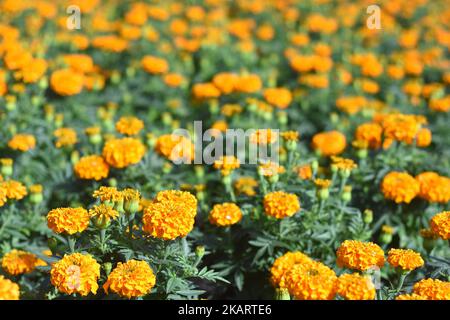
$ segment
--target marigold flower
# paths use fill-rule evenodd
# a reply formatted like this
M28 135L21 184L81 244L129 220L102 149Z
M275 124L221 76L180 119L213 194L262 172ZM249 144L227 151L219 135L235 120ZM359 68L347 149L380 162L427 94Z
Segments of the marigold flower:
M215 98L219 97L221 93L219 89L218 89L211 83L198 83L193 86L192 91L193 94L195 98L200 99L208 99Z
M235 88L236 84L238 80L238 76L236 74L227 72L223 72L217 74L213 77L212 82L223 94L229 94L233 92Z
M376 291L375 287L371 280L370 276L361 275L357 273L352 274L344 274L339 277L337 283L337 294L344 298L348 300L374 300Z
M194 159L195 154L194 145L189 139L181 135L169 134L158 137L154 148L157 153L163 156L172 161L178 161L181 159L185 159L191 161Z
M123 51L128 48L128 43L126 40L114 35L106 35L102 36L99 36L95 37L92 41L92 46L103 50L118 53Z
M394 267L399 267L403 270L407 270L410 271L423 266L424 262L420 254L412 250L408 249L389 249L388 256L387 260L390 265Z
M84 208L78 207L76 208L60 208L54 209L49 212L47 216L47 224L50 229L57 233L65 233L70 235L83 231L88 227L89 223L89 214Z
M368 147L372 149L377 149L381 147L382 134L383 130L381 126L377 123L365 123L358 126L355 132L355 140L360 141L367 143Z
M77 143L77 134L75 130L71 128L60 128L55 130L53 134L57 139L57 140L55 144L57 148L65 147L67 146L71 146Z
M167 61L165 59L149 55L142 57L141 63L145 71L151 74L161 74L166 73L169 69L169 65Z
M258 183L254 178L250 177L239 177L234 183L234 188L236 192L238 195L243 194L244 194L251 197L256 195L256 193L255 189L258 185Z
M144 122L136 117L121 117L116 123L116 129L119 133L130 136L137 135L144 127Z
M414 294L403 294L399 295L394 299L397 300L427 300L427 298L413 293Z
M292 216L300 210L300 202L298 198L295 194L292 194L281 191L275 191L265 195L263 201L264 210L267 215L275 218L280 219Z
M310 257L302 253L297 251L298 252L289 252L277 258L274 262L270 270L271 274L271 282L273 286L282 288L286 287L285 280L285 275L294 265L299 264L305 264L309 263L313 261Z
M432 135L431 131L427 128L422 128L418 130L416 137L416 145L419 147L426 147L430 145L432 141Z
M305 164L307 165L303 165L297 168L296 169L297 173L299 178L304 180L308 180L312 178L312 168L310 164Z
M314 135L312 139L312 145L313 149L317 150L321 155L326 156L338 155L343 152L346 146L346 140L345 136L341 133L337 131L331 131L319 133Z
M115 138L109 140L105 143L102 154L104 159L109 165L115 168L123 168L140 162L146 153L146 149L140 140L134 138L130 138L122 138L121 139Z
M239 76L235 86L235 90L239 92L246 93L254 93L260 91L262 87L262 82L259 76L255 74L250 74L248 75L241 75Z
M447 282L436 279L423 279L415 284L413 287L413 294L421 296L429 300L450 300L450 282Z
M98 181L104 178L107 178L109 174L109 166L104 160L101 156L95 155L91 155L89 156L85 156L80 159L74 166L74 171L77 177L81 179L94 180Z
M29 134L16 134L10 139L7 146L14 150L18 150L23 152L28 151L35 148L36 142L36 140L34 136Z
M30 273L35 270L36 266L45 266L46 263L33 254L25 251L14 249L4 255L2 259L2 268L8 273L12 275L18 275L26 273Z
M437 214L431 218L430 223L430 227L433 233L437 235L441 238L445 240L446 240L450 239L450 211L444 211L442 212Z
M89 56L85 54L67 54L63 56L64 62L73 70L77 72L83 73L87 73L92 71L94 67L94 63L92 57Z
M311 262L302 264L295 264L290 270L286 272L285 279L286 286L290 294L294 296L295 299L300 300L332 300L336 293L336 284L337 278L334 271L320 262L312 261Z
M10 280L5 278L3 275L0 275L0 300L19 300L20 294L20 289L18 285Z
M21 182L14 180L8 180L6 181L0 182L0 188L4 190L6 194L6 198L9 199L16 200L20 200L24 198L28 193L26 188Z
M210 212L209 215L209 219L210 223L218 226L223 227L229 226L238 223L242 218L242 213L239 207L234 203L225 203L221 204L216 204Z
M258 129L250 135L250 142L253 143L260 145L271 144L275 143L278 139L278 133L275 131L271 129Z
M424 172L416 176L416 180L420 183L420 188L419 197L426 200L430 202L447 203L450 199L450 178L445 177L441 176L434 172Z
M159 192L153 202L149 204L144 210L143 221L143 230L154 237L168 240L172 240L178 237L185 237L192 229L195 221L194 220L197 210L197 200L193 195L187 192L172 190Z
M258 167L258 171L261 175L265 177L269 177L276 176L276 175L284 173L286 171L284 167L276 163L269 161L268 162L260 164Z
M240 163L239 159L233 156L221 156L218 160L214 161L214 168L218 170L221 170L222 175L225 176L229 175L233 170L238 168L240 167Z
M115 220L119 217L119 213L109 205L102 203L103 204L93 206L89 211L89 213L90 217L94 220L95 224L100 227L107 227L109 224L111 220Z
M101 186L99 189L94 191L93 196L94 198L98 198L103 202L114 202L123 200L123 194L114 187L109 187Z
M370 242L363 242L355 240L345 240L339 247L337 251L337 265L340 267L344 267L361 271L365 271L375 266L381 267L385 264L384 252L379 246L374 243Z
M56 287L59 291L69 295L77 293L83 296L87 296L90 293L96 294L98 287L97 281L100 276L100 266L94 258L88 254L75 253L68 255L66 254L62 259L52 265L50 273L50 278L52 285Z
M381 190L383 193L385 198L395 201L397 203L409 203L418 195L420 190L420 186L418 182L412 176L405 172L389 172L383 179L381 186Z
M83 74L77 72L70 69L62 69L53 72L50 78L50 84L53 90L58 94L62 96L68 96L75 95L81 92L83 88L84 84L84 78Z
M291 91L285 88L268 88L263 91L263 95L265 100L269 103L281 109L284 109L288 107L292 101L292 95Z
M110 273L106 282L103 286L106 293L109 291L116 293L120 296L128 298L146 296L154 286L156 282L156 277L146 261L130 260L125 263L119 262L114 270Z
M184 77L181 75L177 73L169 73L165 75L164 75L163 79L164 83L170 87L176 87L180 86L183 82L184 81Z

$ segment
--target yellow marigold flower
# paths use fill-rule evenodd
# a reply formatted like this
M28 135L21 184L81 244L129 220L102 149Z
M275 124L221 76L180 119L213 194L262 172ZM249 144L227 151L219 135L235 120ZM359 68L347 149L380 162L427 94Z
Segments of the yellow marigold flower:
M426 298L428 300L450 300L450 282L447 282L436 279L423 279L415 284L413 287L413 293Z
M215 169L220 170L221 170L222 175L226 176L230 174L233 170L238 168L240 167L240 163L239 159L233 156L221 156L218 160L214 161L213 165Z
M154 237L168 240L172 240L178 237L184 237L192 230L195 220L195 216L197 212L197 199L191 194L187 192L172 190L159 192L153 202L148 205L144 210L143 221L143 230Z
M223 116L231 117L236 114L240 114L243 110L243 109L240 105L236 104L224 104L221 109L221 114L225 115Z
M60 260L52 265L50 273L52 285L56 287L59 291L69 295L77 293L83 296L87 296L90 293L96 294L98 287L97 281L100 276L100 266L92 256L88 254L74 253L75 254L66 255Z
M60 69L62 70L57 70L53 72L50 78L50 84L52 89L58 94L62 96L68 96L75 95L81 92L83 88L84 84L84 76L83 74L70 69Z
M3 189L6 193L6 195L7 199L18 200L20 200L24 198L27 194L27 190L25 186L20 182L15 180L10 180L6 181L0 182L0 189Z
M351 159L344 158L335 156L331 156L332 164L332 169L333 167L339 170L351 171L352 170L356 168L357 168L357 164Z
M0 275L0 300L19 300L20 294L20 289L18 285L10 280L5 278L3 275Z
M285 131L280 134L282 138L286 141L298 141L299 137L299 133L296 131Z
M23 152L28 151L35 148L36 142L36 140L34 136L29 134L16 134L10 139L7 146L14 150L18 150Z
M447 203L450 199L450 179L446 177L441 176L434 172L424 172L416 176L416 180L420 183L420 188L419 197L420 197L430 202Z
M331 131L319 133L313 136L312 141L312 146L314 150L318 151L321 155L326 156L338 155L343 152L346 146L346 140L345 136L341 133L337 131Z
M104 146L102 154L106 162L111 166L115 168L123 168L137 163L141 161L144 156L146 151L145 147L140 140L133 138L126 138L116 139L114 138L107 141Z
M276 163L270 161L266 163L264 163L259 165L258 170L258 172L262 175L266 177L270 177L276 175L284 173L286 171L284 167Z
M348 300L374 300L376 291L374 285L372 282L370 277L356 273L352 274L344 274L339 277L337 283L337 294L344 298Z
M237 194L244 194L251 197L256 195L256 193L255 189L258 185L258 183L254 178L250 177L239 177L234 183L234 190L235 188Z
M277 141L278 137L278 133L270 129L259 129L250 135L250 142L253 143L260 145L271 144Z
M319 189L328 189L331 185L331 180L327 179L315 179L314 182L315 186Z
M141 120L135 117L122 117L117 121L115 126L117 131L122 134L130 136L137 135L144 127L144 122Z
M83 208L79 207L77 208L60 208L54 209L49 212L47 216L47 224L50 229L57 233L65 233L70 235L83 231L88 227L89 223L89 213Z
M286 273L285 278L286 287L291 295L298 300L332 300L336 293L336 284L337 278L334 271L320 262L313 261L303 264L296 264Z
M281 256L275 260L270 270L271 274L271 282L273 286L282 288L286 287L285 280L285 275L294 265L299 264L306 264L314 261L306 255L302 253L297 251L298 252L288 252L282 256Z
M55 130L53 134L57 139L57 140L55 144L57 148L65 147L66 146L70 146L74 145L77 141L77 134L75 130L71 128L60 128Z
M414 294L403 294L399 295L394 299L397 300L427 300L427 298L413 293Z
M114 187L109 187L101 186L99 189L94 191L93 196L94 198L98 198L103 202L111 202L122 201L123 199L123 194Z
M129 299L133 297L139 297L147 295L154 286L156 282L156 277L146 261L131 260L124 263L119 262L115 269L110 273L106 282L103 286L106 293L109 291L113 292L121 296Z
M29 188L30 192L33 193L42 193L43 189L42 185L40 184L34 184L36 185L31 185Z
M337 251L337 265L340 267L344 267L357 270L365 271L374 266L382 267L385 263L384 252L379 246L374 243L370 242L363 242L355 240L345 240L339 247Z
M446 240L450 239L450 211L444 211L442 212L437 214L433 217L431 218L430 223L431 230L442 239Z
M106 227L110 224L110 220L116 220L119 216L119 212L114 209L110 206L103 203L102 204L93 206L89 211L89 213L90 217L94 220L95 224L100 227Z
M1 181L0 183L0 207L2 207L7 201L7 193L6 188L3 187ZM0 182L1 180L1 175L0 177Z
M181 159L193 160L195 155L194 145L189 139L181 135L169 134L158 137L154 148L157 153L163 156L172 161L177 161Z
M47 264L35 255L31 253L24 251L14 249L9 252L3 256L2 261L2 268L8 273L12 275L18 275L26 273L31 273L38 266L44 266Z
M292 101L292 95L291 91L285 88L268 88L263 91L263 95L265 100L269 103L281 109L283 109L287 108Z
M95 155L91 155L89 156L84 156L76 163L74 167L74 171L77 177L81 179L90 180L94 180L98 181L104 178L107 178L109 174L109 166L104 160L101 156Z
M292 194L281 191L275 191L277 192L272 192L265 195L263 201L264 210L267 215L279 219L289 217L293 215L300 210L300 202L298 198L295 194Z
M420 190L420 186L418 182L412 176L405 172L390 172L384 177L381 185L381 189L383 193L385 198L395 201L397 203L410 203L418 194Z
M221 204L216 204L210 212L209 215L209 219L210 223L218 226L223 227L229 226L238 223L242 218L242 213L239 207L234 203L225 203Z
M151 74L161 74L166 73L169 69L169 65L167 61L165 59L156 57L155 56L147 55L142 58L141 62L143 69L147 72Z
M388 256L387 260L390 265L394 267L399 267L403 270L407 270L410 271L423 266L424 265L424 261L419 253L409 249L389 249Z

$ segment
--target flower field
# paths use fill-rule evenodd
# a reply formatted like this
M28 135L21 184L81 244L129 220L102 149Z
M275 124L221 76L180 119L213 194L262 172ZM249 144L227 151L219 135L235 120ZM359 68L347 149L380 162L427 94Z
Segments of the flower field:
M332 1L328 0L166 0L162 1L38 0L0 0L0 300L107 299L171 300L180 299L377 300L450 300L450 2L443 0Z

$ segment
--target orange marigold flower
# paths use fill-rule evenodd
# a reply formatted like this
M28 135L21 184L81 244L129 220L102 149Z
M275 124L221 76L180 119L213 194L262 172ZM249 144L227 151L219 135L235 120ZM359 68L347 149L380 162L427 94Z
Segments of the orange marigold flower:
M139 297L147 295L154 286L156 282L156 277L147 262L136 260L130 260L124 263L119 262L114 270L110 273L106 282L103 286L106 293L110 291L117 294L122 297L125 297L129 299L133 297Z
M26 273L30 273L35 270L36 266L44 266L47 264L35 255L31 253L24 251L14 249L4 255L2 259L2 268L8 273L12 275L18 275Z
M281 191L275 191L265 195L263 201L264 210L267 215L275 218L280 219L292 216L300 210L300 202L298 198L295 194L288 193Z
M296 167L297 173L299 178L304 180L308 180L312 178L312 168L310 164L305 164L307 165L303 165L297 168Z
M437 214L433 217L432 217L430 221L430 225L432 232L440 237L445 240L446 240L450 239L450 211L444 211L442 212Z
M60 208L54 209L49 212L47 216L47 224L50 229L57 233L65 233L70 235L84 231L88 227L89 223L89 214L84 208L78 207L76 208Z
M16 150L22 151L23 152L28 151L35 148L36 142L36 140L34 136L29 134L16 134L9 140L8 145L11 149Z
M70 69L60 69L62 70L57 70L52 73L50 80L50 84L52 89L58 94L62 96L68 96L75 95L81 92L83 88L84 82L84 78L83 74L74 71Z
M19 300L20 294L20 289L18 285L10 280L5 278L3 275L0 275L0 300Z
M75 71L82 73L92 72L94 66L93 58L85 54L67 54L63 56L64 61L69 67Z
M104 178L107 178L109 174L109 166L101 156L95 155L88 156L84 156L76 163L74 167L74 171L77 177L81 179L90 180L94 180L98 181Z
M167 61L165 59L149 55L147 55L142 58L141 63L145 71L151 74L161 74L166 73L169 69L169 65Z
M397 300L427 300L427 298L413 293L414 294L403 294L399 295L394 299Z
M434 98L430 99L429 104L429 108L432 110L440 112L448 112L450 109L450 95L447 96L442 98Z
M372 149L377 149L381 147L381 142L383 129L379 124L375 123L365 123L358 126L355 133L355 141L361 141L365 143Z
M59 291L70 295L75 294L79 294L83 296L87 296L90 293L96 294L98 287L97 281L100 276L100 266L92 256L88 254L74 253L75 254L66 255L60 260L52 265L50 273L50 278L52 285L56 287Z
M174 162L183 159L191 161L194 159L195 154L194 145L189 139L181 135L169 134L158 137L154 148L157 153L161 155Z
M268 161L268 162L260 164L258 167L258 173L266 177L272 177L272 176L284 173L286 171L285 168L277 163L270 161Z
M114 209L109 205L102 203L103 204L93 206L89 211L90 218L91 217L94 221L95 225L100 228L104 228L108 226L111 220L116 220L119 216L119 212Z
M144 122L136 117L122 117L117 121L115 126L117 131L122 134L130 136L137 135L144 127Z
M278 139L278 132L275 131L271 129L257 129L255 132L251 133L250 138L249 138L251 143L254 143L259 145L270 144L275 143Z
M271 274L271 282L273 286L282 288L286 287L285 280L285 275L294 265L299 264L305 264L309 263L313 261L310 257L302 253L297 251L298 252L289 252L277 258L274 262L270 270Z
M22 199L28 194L27 189L21 182L14 180L8 180L6 181L0 181L0 188L4 190L6 194L7 199L17 200L21 200Z
M263 95L265 100L269 103L281 109L284 109L288 107L292 101L292 95L291 91L285 88L268 88L263 91Z
M225 94L229 94L233 92L235 89L236 84L238 80L238 76L236 74L227 72L223 72L217 74L213 77L212 82L221 92Z
M399 267L403 270L407 270L410 271L423 266L424 265L424 261L419 253L409 249L389 249L388 256L387 260L390 265L394 267Z
M47 70L48 65L46 61L43 59L34 59L22 67L20 74L21 74L23 82L26 83L34 83L41 79L44 75Z
M374 300L376 291L374 285L372 282L370 277L356 273L352 274L344 274L339 277L337 283L337 294L344 298L348 300Z
M123 51L128 48L128 43L126 40L114 35L106 35L102 36L99 36L94 38L92 42L92 46L103 50L118 53Z
M99 189L94 191L93 196L95 198L99 198L101 202L118 202L123 201L123 196L122 192L118 191L117 188L113 187L109 187L101 186Z
M311 262L302 264L295 264L290 270L286 272L285 279L286 286L290 294L297 300L332 300L336 293L336 284L337 278L334 271L320 262L312 261Z
M385 198L395 201L397 203L409 203L418 195L420 190L420 186L418 182L412 176L405 172L389 172L383 179L381 186L381 190L383 193Z
M238 195L243 194L244 194L251 197L256 195L256 193L255 189L258 185L258 183L254 178L250 177L239 177L234 183L234 187Z
M192 90L193 94L196 99L206 99L215 98L219 97L221 93L219 89L218 89L211 83L198 83L193 86Z
M134 138L130 138L122 138L121 139L115 138L109 140L105 143L102 154L104 159L109 165L115 168L123 168L140 162L146 153L146 149L140 140Z
M426 128L422 128L418 130L416 137L416 145L419 147L426 147L430 145L432 141L432 134L430 129Z
M346 140L345 135L337 131L330 131L326 132L319 133L314 135L312 139L312 145L313 149L317 151L322 155L327 156L338 155L343 152L346 146Z
M188 192L172 190L159 192L153 202L149 204L144 210L143 221L143 230L154 237L172 241L178 237L184 237L192 230L194 223L194 219L197 212L197 200L193 195Z
M222 204L216 204L210 212L209 215L209 221L213 224L222 227L226 227L238 223L242 218L242 213L239 207L234 203L224 203Z
M240 167L240 163L239 159L233 156L221 156L219 159L214 161L214 165L213 165L215 169L220 170L222 175L225 176L229 175L232 171Z
M280 134L282 138L286 141L298 141L299 137L299 133L296 131L285 131Z
M176 73L169 73L165 75L164 75L163 79L164 83L170 87L176 87L180 86L183 82L184 81L184 77L180 74Z
M428 300L450 300L450 282L447 282L436 279L423 279L415 284L413 287L413 294L415 294L424 297Z
M77 134L75 130L71 128L60 128L55 130L53 134L57 139L56 143L55 144L57 148L65 147L67 146L71 146L77 143Z
M416 176L416 180L420 183L420 188L419 197L420 197L430 202L447 203L450 199L450 178L445 177L441 176L434 172L424 172Z
M255 74L250 74L248 75L243 75L239 76L235 86L235 90L239 92L246 93L254 93L260 91L262 87L262 82L259 76Z
M371 242L363 242L355 240L345 240L339 247L337 251L337 265L340 267L344 267L361 271L365 271L375 266L382 267L385 262L384 253L382 249L376 244Z

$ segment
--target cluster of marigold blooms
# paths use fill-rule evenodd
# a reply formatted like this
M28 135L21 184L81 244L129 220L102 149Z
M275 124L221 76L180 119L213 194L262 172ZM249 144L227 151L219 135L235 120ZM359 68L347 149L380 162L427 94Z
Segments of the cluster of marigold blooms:
M386 260L383 250L376 243L351 240L346 240L339 247L336 253L338 267L356 271L352 273L343 273L337 276L335 271L324 264L300 252L288 252L275 260L271 269L271 282L276 288L281 299L288 299L290 296L298 300L330 300L338 297L350 300L373 300L376 296L376 287L372 280L373 271L383 267L386 261L393 268L397 269L405 275L424 265L424 261L419 253L409 249L390 249ZM396 300L448 300L450 296L450 282L441 281L436 279L424 279L414 284L412 294L398 294Z

